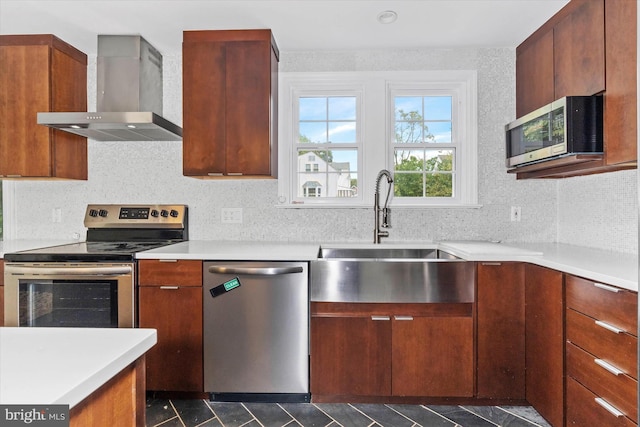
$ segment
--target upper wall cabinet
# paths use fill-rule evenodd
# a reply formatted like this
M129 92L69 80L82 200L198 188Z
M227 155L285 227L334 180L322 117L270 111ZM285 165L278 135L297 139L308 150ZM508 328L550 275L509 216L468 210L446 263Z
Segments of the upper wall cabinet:
M70 45L52 35L2 35L0 39L0 141L0 177L87 179L87 138L37 125L37 112L74 111L87 111L87 56Z
M185 31L183 35L183 172L185 176L202 177L250 177L268 178L277 176L277 92L279 52L270 30L223 30L219 31Z
M509 171L517 174L518 178L553 178L637 168L637 105L636 70L637 54L636 42L637 20L636 16L637 4L635 0L571 0L568 4L521 44L516 51L516 116L520 117L563 96L603 94L604 98L604 154L599 158L586 162L578 156L574 159L562 159L525 166Z

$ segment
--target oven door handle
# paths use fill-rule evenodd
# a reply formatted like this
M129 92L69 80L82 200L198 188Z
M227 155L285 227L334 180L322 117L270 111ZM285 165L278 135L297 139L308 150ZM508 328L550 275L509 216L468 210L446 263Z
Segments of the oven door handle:
M48 267L28 266L30 267L5 265L5 273L17 275L31 276L40 275L45 275L90 276L114 276L131 274L133 270L131 266L116 266L94 267Z

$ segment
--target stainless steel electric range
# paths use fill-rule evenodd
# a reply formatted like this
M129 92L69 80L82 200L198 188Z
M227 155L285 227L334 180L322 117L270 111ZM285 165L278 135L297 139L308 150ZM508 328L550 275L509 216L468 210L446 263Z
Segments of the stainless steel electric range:
M186 205L158 205L132 204L128 205L88 205L83 223L87 228L87 237L85 242L76 243L5 254L5 326L46 327L136 327L136 315L137 269L135 253L188 240L188 210Z

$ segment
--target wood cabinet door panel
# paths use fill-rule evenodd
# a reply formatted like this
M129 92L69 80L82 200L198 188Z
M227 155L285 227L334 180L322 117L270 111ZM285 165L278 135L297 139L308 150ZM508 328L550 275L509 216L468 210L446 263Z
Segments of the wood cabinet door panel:
M591 95L599 93L605 90L605 51L604 0L573 0L582 3L567 16L554 26L554 75L555 99L573 95Z
M473 317L414 317L410 320L400 320L403 316L394 316L392 339L392 363L393 367L392 394L396 396L432 396L436 397L459 396L473 396L474 386Z
M270 147L270 123L271 51L269 43L263 41L227 42L226 56L227 68L227 99L226 103L227 149L226 153L227 173L232 174L239 173L245 175L270 175L271 152Z
M321 395L389 396L391 392L391 354L389 350L391 343L391 322L387 320L374 320L370 317L321 317L313 316L311 320L311 393Z
M524 275L525 268L523 263L478 263L477 297L477 396L485 398L502 398L525 399L525 298Z
M636 427L638 426L626 417L617 417L613 415L601 406L594 400L599 397L593 393L572 378L567 378L567 426L584 427Z
M623 330L632 335L637 336L637 319L638 315L637 306L637 293L605 285L605 287L613 289L614 291L604 289L596 282L570 275L566 277L566 295L568 307Z
M566 316L566 336L567 340L614 365L632 377L637 379L638 347L638 342L637 338L625 333L615 333L596 324L596 320L579 313L571 309L567 309Z
M540 37L518 48L516 54L516 116L520 117L553 101L554 97L553 31L548 31Z
M50 111L50 71L51 63L49 46L42 45L38 46L0 46L0 118L0 175L12 175L36 177L50 177L52 159L49 138L49 128L36 125L37 111Z
M183 47L183 170L185 175L192 176L207 176L207 174L222 174L226 171L225 154L226 128L226 72L224 44L201 42L184 42Z
M52 82L51 111L64 112L87 112L86 90L87 84L87 74L86 65L79 62L72 57L54 48L52 52ZM47 128L40 125L51 133L53 162L53 176L74 179L87 179L87 138L67 132Z
M637 390L638 384L636 380L624 374L615 375L596 363L594 360L599 358L568 342L566 350L567 375L575 379L600 397L604 398L608 402L621 411L628 417L632 419L637 419Z
M140 260L138 271L139 277L138 281L140 286L160 286L165 285L196 286L201 287L203 278L202 271L202 261L198 260L174 260L169 262L162 260Z
M564 418L563 404L564 352L564 327L563 276L561 272L530 264L525 266L525 317L526 339L526 399L542 416L554 426L562 426Z
M147 369L147 389L154 390L200 392L204 392L203 375L202 316L202 288L190 287L183 287L176 289L164 289L157 287L140 287L139 292L139 324L141 328L155 328L157 332L158 342L146 355Z

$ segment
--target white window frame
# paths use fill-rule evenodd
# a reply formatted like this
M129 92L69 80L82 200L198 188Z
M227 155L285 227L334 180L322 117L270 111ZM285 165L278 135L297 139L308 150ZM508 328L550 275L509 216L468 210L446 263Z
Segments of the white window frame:
M376 175L382 169L393 170L394 107L392 93L413 93L417 91L439 91L454 95L456 100L452 102L452 120L458 120L459 126L454 137L460 144L456 151L456 183L453 198L390 198L390 206L423 208L438 207L457 208L478 207L477 182L477 72L473 70L446 70L438 71L340 72L279 72L279 139L278 206L297 208L372 207ZM359 92L358 111L358 142L358 196L350 198L327 198L319 197L312 200L297 198L296 185L298 122L296 96L324 96L351 95ZM449 144L434 144L435 148L442 147Z

